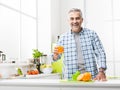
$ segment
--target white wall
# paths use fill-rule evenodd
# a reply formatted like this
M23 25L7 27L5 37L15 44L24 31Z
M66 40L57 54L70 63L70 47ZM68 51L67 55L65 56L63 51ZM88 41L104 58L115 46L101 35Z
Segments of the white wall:
M61 0L51 0L51 34L52 42L56 42L57 41L57 37L60 33L61 29L61 6L60 8L61 4Z
M0 0L0 51L4 51L2 52L4 53L8 56L6 57L12 58L10 57L18 58L19 56L19 37L20 23L19 25L20 21L20 17L19 13L18 13L14 10L17 10L15 9L20 10L20 6L18 1L16 0L16 2L11 2L4 0ZM14 21L14 25L13 23ZM12 6L14 7L11 7Z
M36 37L37 39L36 34L36 0L20 0L20 10L24 13L20 13L20 29L19 33L20 31L19 35L20 35L19 39L20 43L20 48L19 50L20 54L20 58L19 56L20 61L23 60L23 61L28 59L28 58L32 57L32 49L36 48Z
M41 0L38 0L38 49L41 51L46 54L50 54L51 52L51 0L43 0L45 1Z
M27 60L28 58L32 58L32 49L38 48L40 51L46 54L50 54L51 50L51 0L44 0L46 1L38 0L0 0L0 37L1 35L0 42L1 42L0 46L0 50L4 52L6 54L7 60Z

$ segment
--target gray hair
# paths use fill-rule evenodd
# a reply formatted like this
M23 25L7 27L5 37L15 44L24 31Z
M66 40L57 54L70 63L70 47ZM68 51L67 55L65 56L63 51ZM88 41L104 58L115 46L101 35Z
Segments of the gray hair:
M81 17L82 17L82 13L81 9L75 8L71 8L73 9L69 10L68 14L72 12L79 12Z

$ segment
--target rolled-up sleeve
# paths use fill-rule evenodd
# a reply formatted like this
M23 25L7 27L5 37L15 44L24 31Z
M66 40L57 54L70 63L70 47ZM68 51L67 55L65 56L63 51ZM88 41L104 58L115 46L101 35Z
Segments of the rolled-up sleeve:
M93 48L95 52L96 58L97 58L98 66L99 68L103 68L106 69L107 68L106 63L106 56L104 48L101 41L100 40L97 34L94 32L93 35L94 36L93 39Z

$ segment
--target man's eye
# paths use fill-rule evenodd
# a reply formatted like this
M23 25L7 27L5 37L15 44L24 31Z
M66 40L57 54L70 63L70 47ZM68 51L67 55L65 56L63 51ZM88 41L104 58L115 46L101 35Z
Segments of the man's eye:
M70 18L70 20L80 20L80 17L76 17L78 18Z
M76 20L80 20L79 16L78 18L77 16Z
M70 18L70 20L74 20L74 18Z

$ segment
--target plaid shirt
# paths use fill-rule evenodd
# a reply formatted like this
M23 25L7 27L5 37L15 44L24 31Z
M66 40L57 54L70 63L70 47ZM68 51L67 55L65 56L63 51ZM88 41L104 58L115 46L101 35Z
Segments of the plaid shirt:
M84 61L85 66L85 70L89 72L91 72L93 78L97 75L98 71L97 67L100 68L101 68L101 67L106 69L106 57L104 49L100 40L97 34L93 31L86 28L83 28L81 32L80 33L80 41L82 53ZM75 73L78 69L77 52L77 50L74 38L74 34L70 31L70 32L65 33L62 35L60 37L57 43L59 45L65 46L64 47L64 57L63 64L64 62L63 74L63 78L66 79L70 79L73 73Z

